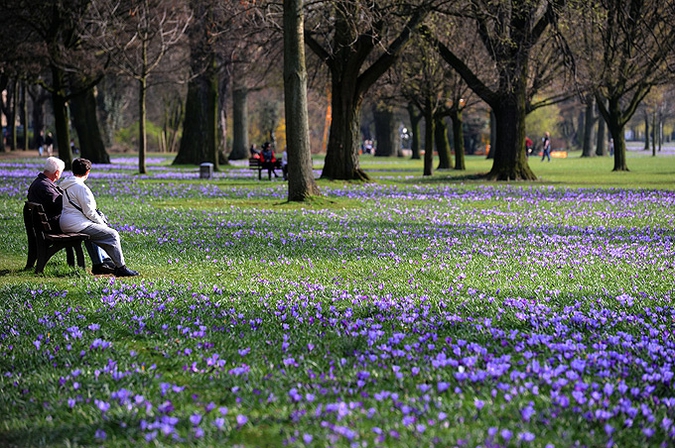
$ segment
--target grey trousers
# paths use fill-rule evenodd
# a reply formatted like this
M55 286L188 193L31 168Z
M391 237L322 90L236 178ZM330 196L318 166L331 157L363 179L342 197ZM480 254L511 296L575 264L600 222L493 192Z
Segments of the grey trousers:
M120 267L125 266L125 262L121 247L121 242L119 234L116 230L108 226L94 223L91 223L80 232L91 236L90 237L90 241L104 250L112 260L116 267Z

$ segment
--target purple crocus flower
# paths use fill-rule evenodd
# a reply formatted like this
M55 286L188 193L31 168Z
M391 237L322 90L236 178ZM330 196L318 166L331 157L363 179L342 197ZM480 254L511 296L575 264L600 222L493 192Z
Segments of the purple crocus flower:
M221 417L218 417L213 421L214 427L215 425L218 430L222 430L225 424L225 419Z
M192 425L194 426L198 426L200 423L202 419L202 416L199 414L192 414L189 419Z
M95 402L95 404L99 410L103 413L105 413L109 410L110 406L110 404L104 401L96 399Z
M242 426L248 422L248 418L244 415L240 414L236 417L237 424L240 426Z

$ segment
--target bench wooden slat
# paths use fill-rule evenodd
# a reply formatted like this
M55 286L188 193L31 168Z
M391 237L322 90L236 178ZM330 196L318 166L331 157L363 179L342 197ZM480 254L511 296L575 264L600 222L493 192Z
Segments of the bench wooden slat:
M80 233L70 233L66 234L45 234L45 240L64 242L73 242L84 241L89 239L89 235Z
M28 255L25 269L29 269L35 266L35 273L42 273L45 266L51 257L64 248L67 256L67 263L71 266L75 265L75 255L78 267L85 268L84 257L81 245L85 241L89 240L89 235L81 233L51 233L51 226L41 204L26 202L24 206L23 215L28 241Z

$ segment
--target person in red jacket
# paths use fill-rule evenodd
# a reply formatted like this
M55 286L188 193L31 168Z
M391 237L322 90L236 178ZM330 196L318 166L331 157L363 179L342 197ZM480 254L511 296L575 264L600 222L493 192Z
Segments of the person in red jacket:
M275 171L276 158L273 150L269 142L265 142L263 145L261 154L263 162L263 167L268 170L268 177L271 181L271 176L273 173L275 178L279 177Z
M533 142L530 138L526 136L525 142L526 156L529 157L533 150Z

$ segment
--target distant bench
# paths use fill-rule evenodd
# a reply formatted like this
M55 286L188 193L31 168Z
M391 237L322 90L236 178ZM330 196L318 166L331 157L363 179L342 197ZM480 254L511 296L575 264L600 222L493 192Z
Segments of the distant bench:
M23 215L28 241L28 254L25 269L27 270L35 266L35 274L42 273L46 264L50 258L62 249L66 249L67 264L71 266L75 265L74 251L77 258L77 266L85 268L84 256L81 245L84 241L89 240L90 236L82 233L51 233L52 229L42 205L38 203L26 202L23 211Z
M260 159L252 156L249 160L249 169L258 170L258 179L261 180L262 172L265 169L267 169L267 165ZM277 159L273 163L275 169L281 169L281 159Z

